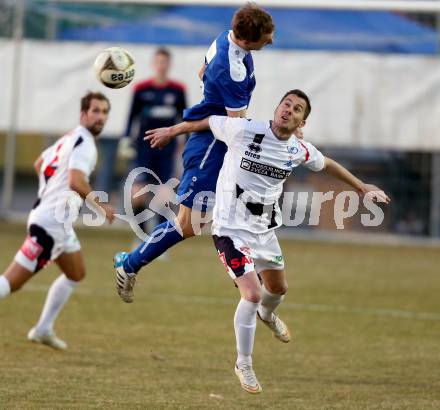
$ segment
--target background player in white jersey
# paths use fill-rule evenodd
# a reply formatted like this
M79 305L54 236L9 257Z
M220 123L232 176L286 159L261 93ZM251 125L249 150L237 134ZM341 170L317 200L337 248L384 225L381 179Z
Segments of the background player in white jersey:
M67 347L65 342L55 336L52 325L79 281L85 277L85 266L80 245L72 226L67 220L69 214L78 212L82 202L92 190L89 184L89 176L96 166L97 156L95 140L103 130L109 114L110 104L106 96L100 93L89 92L81 100L80 125L57 141L43 152L35 162L34 166L39 177L39 186L38 199L29 215L27 228L28 234L23 244L12 262L0 278L0 299L7 297L10 293L18 290L35 274L51 261L55 261L62 273L53 283L49 289L45 304L38 323L28 332L28 339L35 342L46 344L54 348L63 349ZM95 200L92 205L100 212L104 212L107 219L113 222L115 210L110 206ZM59 207L67 197L71 198L69 212L59 212ZM73 191L78 195L72 196Z
M305 125L305 121L311 110L310 102L306 94L299 90L292 90L285 95L276 109L273 121L267 122L215 116L199 121L182 123L173 127L148 131L145 137L153 144L161 144L175 134L210 128L216 138L226 143L228 149L217 182L212 231L215 245L221 260L240 291L241 299L235 312L234 323L238 353L235 370L243 388L250 393L258 393L262 390L253 370L252 356L257 315L272 331L275 337L283 342L290 342L290 333L287 326L274 312L283 299L287 289L287 283L282 254L274 229L282 224L278 201L281 195L284 182L294 168L302 164L314 171L324 171L347 183L361 195L369 194L374 200L389 203L388 195L375 186L364 183L335 161L325 156L310 143L300 140L292 133Z

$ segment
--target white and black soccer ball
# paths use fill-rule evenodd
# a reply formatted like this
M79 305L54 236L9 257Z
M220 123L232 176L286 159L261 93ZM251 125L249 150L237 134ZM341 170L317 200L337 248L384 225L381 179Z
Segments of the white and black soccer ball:
M120 47L111 47L102 51L97 57L94 63L94 70L97 78L101 83L107 87L115 89L116 88L122 88L129 84L133 80L135 73L135 63L133 57L124 49Z

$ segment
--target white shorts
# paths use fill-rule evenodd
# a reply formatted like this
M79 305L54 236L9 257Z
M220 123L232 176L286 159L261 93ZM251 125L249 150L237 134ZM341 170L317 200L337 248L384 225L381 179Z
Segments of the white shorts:
M75 232L72 227L66 229L62 224L44 217L39 217L35 214L31 212L28 220L28 224L27 228L28 234L22 246L15 256L15 261L22 266L32 272L36 273L44 267L51 261L55 259L63 253L71 253L79 251L81 247Z
M229 230L222 228L216 228L213 233L213 238L221 261L225 267L229 275L234 279L254 270L258 273L265 270L284 270L284 261L278 240L273 230L263 234L254 234L250 232L242 230Z

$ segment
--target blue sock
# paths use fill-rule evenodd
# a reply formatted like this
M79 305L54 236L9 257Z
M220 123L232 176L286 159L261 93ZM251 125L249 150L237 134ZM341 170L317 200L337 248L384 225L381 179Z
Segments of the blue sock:
M151 234L148 240L137 247L133 252L129 253L124 262L124 271L132 273L136 273L144 266L162 254L168 249L184 239L178 231L173 223L167 221L159 225L158 224Z

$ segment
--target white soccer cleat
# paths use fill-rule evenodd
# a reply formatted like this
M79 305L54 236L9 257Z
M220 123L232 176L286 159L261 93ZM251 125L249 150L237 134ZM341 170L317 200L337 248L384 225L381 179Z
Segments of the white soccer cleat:
M116 270L116 287L118 294L123 301L127 303L133 303L134 293L133 289L136 281L136 275L125 272L123 265L124 261L127 257L127 252L120 252L115 255L114 260L114 266Z
M287 326L276 314L272 313L272 321L267 321L263 320L258 312L257 313L258 318L272 331L273 336L279 340L284 343L288 343L291 338L289 330Z
M240 381L242 388L248 392L252 394L257 394L261 392L262 388L257 379L254 371L251 365L245 365L235 366L235 372Z
M29 341L46 345L55 349L60 350L67 350L67 344L62 340L58 338L54 332L47 334L40 334L36 328L37 327L33 327L28 333L27 337Z

